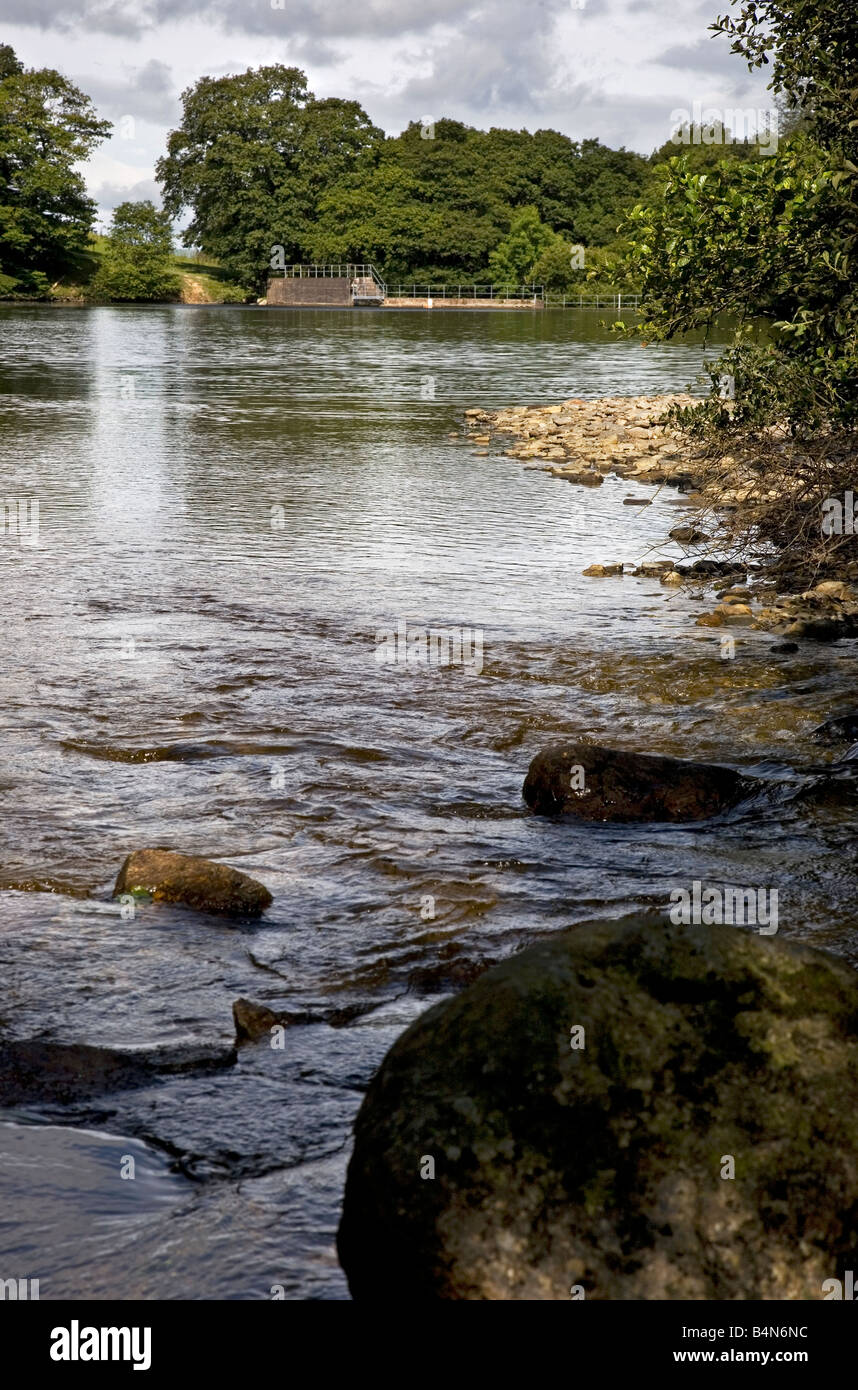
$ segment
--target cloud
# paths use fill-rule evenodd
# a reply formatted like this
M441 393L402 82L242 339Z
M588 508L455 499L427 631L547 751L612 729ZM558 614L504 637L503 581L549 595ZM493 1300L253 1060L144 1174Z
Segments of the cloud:
M348 0L216 0L201 5L200 0L63 0L62 9L52 0L4 0L3 21L25 27L67 31L84 29L88 32L130 37L177 22L202 19L225 30L288 40L296 36L395 36L426 31L439 24L453 24L462 13L461 0L367 0L361 5ZM501 6L511 6L515 0L501 0ZM588 0L597 5L603 0Z
M96 3L92 0L62 0L62 8L53 0L4 0L2 18L6 24L66 32L84 29L88 32L98 32L124 38L139 36L145 27L146 2L140 5L122 0L113 0L109 3Z
M724 38L714 34L693 44L675 45L667 49L657 58L657 62L668 67L715 74L741 80L743 74L747 74L747 68L741 57L731 52L729 42Z
M98 204L100 210L112 211L123 202L151 200L159 208L161 204L160 188L153 178L145 178L130 184L103 182L90 189L90 194Z
M416 118L449 116L475 126L559 130L574 139L592 138L648 153L667 139L670 112L700 99L709 106L766 106L768 73L750 74L727 40L707 32L718 7L716 0L364 0L273 0L205 0L62 0L2 0L5 35L29 66L57 66L93 98L101 114L114 121L114 135L89 161L87 175L96 188L114 186L120 195L149 175L164 147L164 131L181 120L179 94L206 74L217 77L276 62L305 67L311 89L320 97L340 96L362 102L373 122L394 135Z
M328 44L325 40L309 37L290 43L289 48L290 59L294 62L323 67L335 66L341 63L346 55L341 51Z
M533 8L515 1L491 9L468 12L462 16L455 32L399 55L398 69L415 73L396 92L397 106L414 114L452 114L465 110L478 114L498 114L507 109L537 111L544 107L552 84L556 58L550 42L558 15L570 12L569 0L544 0Z
M137 121L147 121L158 126L169 126L179 117L179 102L175 84L170 67L160 60L151 59L139 68L124 67L124 76L112 80L99 77L84 77L78 80L100 111L113 121L125 122L126 126L115 133L121 138L136 138L135 125Z

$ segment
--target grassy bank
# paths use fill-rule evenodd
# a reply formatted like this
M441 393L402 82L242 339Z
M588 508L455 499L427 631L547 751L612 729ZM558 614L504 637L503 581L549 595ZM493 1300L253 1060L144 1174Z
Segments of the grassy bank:
M92 235L87 252L73 270L48 283L38 290L28 290L17 280L0 272L0 302L87 304L113 302L91 292L92 282L101 265L107 238L102 235ZM237 285L215 261L197 256L177 255L172 258L172 267L180 281L181 287L178 297L161 302L208 303L242 303L255 301L254 292L245 286Z

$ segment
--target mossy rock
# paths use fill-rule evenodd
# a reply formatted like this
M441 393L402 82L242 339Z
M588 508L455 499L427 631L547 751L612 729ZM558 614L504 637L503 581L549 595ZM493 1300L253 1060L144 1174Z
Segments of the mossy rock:
M187 855L161 848L148 848L135 851L126 858L118 874L113 891L114 898L129 894L137 900L182 904L195 909L241 918L256 917L272 903L272 895L260 882L234 868L194 855Z
M560 1300L578 1285L587 1299L820 1299L823 1281L853 1267L858 1236L858 977L848 965L813 949L723 926L678 926L655 914L574 928L495 966L458 996L429 1010L396 1042L369 1088L358 1117L338 1242L353 1297L411 1302L415 1299ZM583 1027L585 1047L572 1049L573 1028Z

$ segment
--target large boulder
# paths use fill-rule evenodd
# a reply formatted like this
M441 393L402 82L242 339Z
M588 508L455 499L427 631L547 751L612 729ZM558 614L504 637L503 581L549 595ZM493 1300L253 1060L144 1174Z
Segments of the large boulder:
M582 819L604 821L696 821L709 818L738 803L751 789L750 782L732 769L662 756L621 751L581 741L551 744L532 759L524 784L523 796L530 809L542 814L571 814Z
M586 1299L819 1299L822 1282L853 1266L858 1232L858 977L851 967L821 952L731 927L678 926L652 914L580 927L543 942L489 970L464 992L424 1013L394 1044L368 1090L357 1119L337 1247L354 1298L405 1301L424 1299L545 1300Z
M272 895L260 882L235 869L199 856L187 855L160 848L136 850L127 856L117 877L113 892L114 896L147 894L155 901L184 904L195 909L244 917L258 916L272 903Z

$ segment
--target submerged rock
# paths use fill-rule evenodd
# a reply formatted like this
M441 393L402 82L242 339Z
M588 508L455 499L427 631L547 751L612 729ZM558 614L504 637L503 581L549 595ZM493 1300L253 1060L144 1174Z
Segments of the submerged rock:
M858 713L850 713L830 718L811 730L810 737L816 742L827 744L842 742L851 742L858 739Z
M240 1043L257 1040L262 1037L270 1034L274 1027L286 1027L314 1022L314 1016L306 1011L275 1011L266 1006L241 997L232 1004L233 1019L236 1031L236 1041Z
M592 1300L794 1300L822 1298L822 1281L851 1266L858 1236L858 977L848 965L815 950L727 926L675 926L654 915L577 927L495 966L461 994L430 1009L397 1040L371 1084L357 1118L337 1249L354 1298L390 1302L426 1299L567 1300L571 1295Z
M137 850L128 856L122 865L113 890L114 897L126 894L147 893L156 901L183 904L196 909L239 916L257 916L273 902L270 892L258 881L240 871L199 856L187 855L160 848Z
M419 967L409 973L408 980L408 989L418 994L427 994L447 992L461 989L470 984L489 968L490 963L483 958L475 959L457 959L453 958L433 965Z
M671 757L614 750L600 745L577 742L552 744L533 758L524 783L523 796L529 807L539 814L571 814L582 819L604 821L695 821L708 818L738 803L750 790L750 782L730 768L677 759Z
M64 1044L32 1039L0 1043L0 1105L9 1106L45 1103L76 1103L112 1091L150 1085L163 1073L211 1071L235 1064L236 1051L216 1046L184 1046L129 1052L83 1044Z
M270 1036L273 1028L287 1028L293 1026L323 1023L333 1027L343 1027L376 1008L378 1003L355 1003L319 1011L301 1011L273 1010L267 1006L241 997L232 1005L237 1044L256 1041L265 1036Z
M623 563L596 563L585 569L582 574L589 577L598 577L621 576L624 572L624 567Z
M701 544L711 539L708 535L693 525L681 525L674 528L669 532L669 536L679 544L688 545Z

